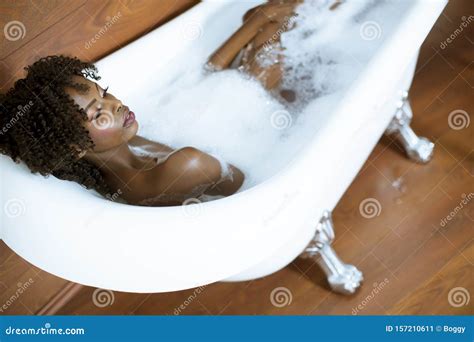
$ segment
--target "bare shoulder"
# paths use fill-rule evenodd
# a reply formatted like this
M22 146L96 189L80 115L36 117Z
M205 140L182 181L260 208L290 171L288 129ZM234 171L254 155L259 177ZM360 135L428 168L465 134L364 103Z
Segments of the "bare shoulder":
M180 169L213 172L214 175L216 171L220 173L220 163L215 158L208 154L196 148L192 147L185 147L175 151L169 155L167 160L169 167L179 167Z
M167 202L168 205L172 205L181 204L186 198L199 196L206 190L217 182L221 176L221 169L219 161L204 152L192 147L184 147L169 154L165 160L153 168L139 173L134 176L130 183L130 190L127 195L129 201L136 203L149 199L158 199L156 204L165 205L161 202Z
M210 155L200 150L193 147L184 147L169 155L167 159L163 164L159 172L161 173L159 179L164 183L168 183L173 182L172 189L176 192L185 194L200 195L202 191L211 186L221 178L221 167L220 162Z
M236 192L243 183L245 176L238 168L219 159L194 147L184 147L172 152L154 167L142 171L129 169L120 174L120 181L125 180L126 185L122 197L130 204L158 206L181 205L186 199L199 197L203 194L229 196Z

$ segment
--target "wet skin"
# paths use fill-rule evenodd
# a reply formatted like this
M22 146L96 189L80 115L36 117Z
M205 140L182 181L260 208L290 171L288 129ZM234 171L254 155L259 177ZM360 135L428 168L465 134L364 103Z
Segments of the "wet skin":
M296 7L304 1L302 0L270 0L266 3L249 10L244 16L242 25L225 43L210 56L208 64L212 70L221 70L227 68L237 60L237 66L241 67L247 73L255 77L268 90L278 89L282 78L284 60L280 43L280 37L282 33L293 28ZM257 55L268 55L275 62L271 64L266 63L265 67L260 66ZM271 53L267 50L271 46Z
M72 76L75 82L90 86L86 93L69 87L65 88L66 93L82 108L86 111L88 118L83 124L95 145L92 149L85 151L80 151L80 157L84 158L99 168L110 188L129 204L144 204L152 206L158 206L181 205L186 199L198 197L203 194L228 196L236 192L242 184L244 179L243 173L236 166L229 165L232 172L232 177L221 177L221 164L217 159L193 147L186 147L177 149L137 136L138 122L130 120L125 122L130 109L109 92L102 88L98 84L80 76ZM144 156L133 151L134 146L151 154Z
M208 64L209 69L217 71L225 69L235 64L260 82L269 91L276 90L287 102L293 102L296 94L290 89L282 89L281 84L285 62L280 39L283 32L293 29L296 16L295 9L305 0L269 0L265 3L251 9L244 15L242 26L220 47L209 57ZM337 9L345 0L334 0L328 9L332 11ZM263 67L259 62L259 56L267 56L273 63L266 63Z

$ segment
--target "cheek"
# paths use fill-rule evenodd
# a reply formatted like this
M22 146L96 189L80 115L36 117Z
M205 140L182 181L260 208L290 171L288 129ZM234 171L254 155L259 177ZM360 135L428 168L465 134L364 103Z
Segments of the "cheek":
M124 130L113 127L107 128L103 128L99 129L92 125L88 128L89 132L89 135L93 142L94 142L95 146L94 150L99 151L107 149L118 145L123 143L123 139L122 135Z

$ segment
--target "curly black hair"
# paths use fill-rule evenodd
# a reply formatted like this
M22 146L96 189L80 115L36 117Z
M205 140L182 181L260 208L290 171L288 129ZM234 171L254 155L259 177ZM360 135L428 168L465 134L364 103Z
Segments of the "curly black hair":
M94 145L82 123L87 119L86 112L64 91L66 86L74 88L80 91L86 91L89 87L84 84L75 83L72 76L77 75L99 80L97 68L93 64L82 61L75 57L59 56L54 55L41 58L31 65L24 68L27 72L27 76L15 82L14 86L5 94L0 94L0 152L11 157L16 162L23 161L33 173L39 173L44 176L52 175L60 179L74 181L89 189L93 189L105 196L111 192L100 171L97 167L83 158L79 158L80 151L91 149Z

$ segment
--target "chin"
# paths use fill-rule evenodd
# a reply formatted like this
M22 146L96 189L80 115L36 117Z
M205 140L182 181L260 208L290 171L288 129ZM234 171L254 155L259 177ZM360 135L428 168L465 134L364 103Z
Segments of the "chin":
M125 133L124 135L128 138L127 140L131 139L132 138L137 135L138 130L139 126L137 121L134 121L132 125L128 127L124 128Z

